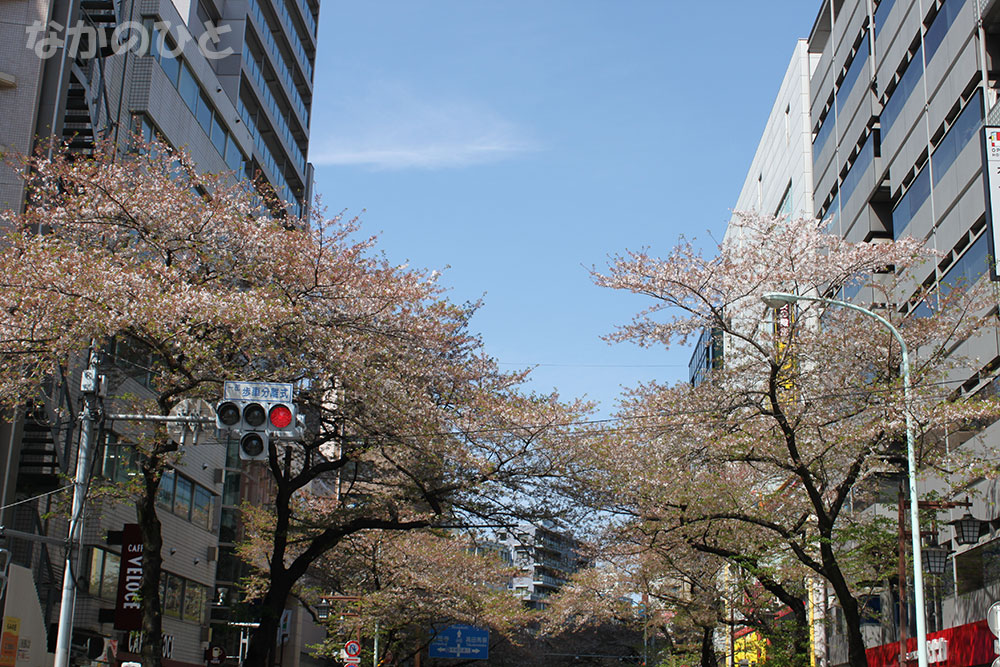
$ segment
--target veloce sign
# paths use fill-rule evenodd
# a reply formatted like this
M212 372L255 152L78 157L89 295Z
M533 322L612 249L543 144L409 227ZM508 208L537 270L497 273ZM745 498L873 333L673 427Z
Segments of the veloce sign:
M114 619L114 627L119 630L142 630L142 606L140 602L140 590L143 574L143 543L140 526L136 524L124 524L122 534L122 545L118 587Z

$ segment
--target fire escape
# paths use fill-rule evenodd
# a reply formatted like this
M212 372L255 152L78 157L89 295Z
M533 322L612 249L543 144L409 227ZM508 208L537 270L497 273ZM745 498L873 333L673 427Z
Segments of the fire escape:
M65 520L55 512L68 495L58 493L71 475L78 432L75 426L79 406L74 405L73 376L60 373L49 380L36 398L23 406L14 422L13 454L16 458L17 468L14 474L15 504L8 515L8 526L17 531L51 536L65 534ZM74 45L71 40L64 51L67 78L57 137L67 144L71 152L83 155L93 154L98 141L106 137L114 121L106 91L105 58L114 53L112 34L120 19L117 0L75 0L73 24L79 19L85 28ZM52 621L59 605L64 552L41 542L9 536L4 546L10 550L11 562L32 569L39 599L45 619ZM50 642L54 642L55 633L50 631Z

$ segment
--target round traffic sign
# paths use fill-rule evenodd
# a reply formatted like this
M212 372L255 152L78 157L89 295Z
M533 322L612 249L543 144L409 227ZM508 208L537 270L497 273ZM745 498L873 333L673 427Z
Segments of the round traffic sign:
M361 646L359 642L355 640L349 640L344 647L345 654L349 657L356 657L360 655L361 650Z
M168 437L180 446L201 444L207 436L207 431L200 422L168 422L167 427ZM216 409L204 399L184 399L172 408L169 414L173 417L200 417L207 420L216 420Z
M994 635L1000 637L1000 601L993 603L989 608L986 615L989 628ZM995 665L994 667L1000 667Z

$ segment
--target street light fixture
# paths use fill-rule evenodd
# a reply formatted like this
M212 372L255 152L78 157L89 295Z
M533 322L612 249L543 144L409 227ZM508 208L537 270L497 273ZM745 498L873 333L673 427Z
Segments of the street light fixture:
M948 550L941 546L933 545L922 549L922 555L925 562L925 566L926 572L935 575L941 575L945 573L948 554Z
M971 545L976 544L979 540L982 522L974 517L968 511L962 518L949 522L955 529L955 538L958 545Z
M926 614L925 609L917 491L913 420L909 410L910 404L910 371L907 346L899 331L888 320L869 310L852 303L828 298L777 292L763 294L761 299L768 307L777 308L802 300L843 307L858 312L876 320L889 330L901 347L900 371L903 378L904 392L904 406L906 426L908 474L910 503L910 528L912 541L914 589L918 667L928 667L928 658L926 636Z

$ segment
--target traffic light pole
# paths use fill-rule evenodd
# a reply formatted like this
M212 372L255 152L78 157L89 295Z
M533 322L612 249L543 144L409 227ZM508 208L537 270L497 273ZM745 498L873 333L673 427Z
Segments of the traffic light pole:
M92 342L89 352L89 363L81 378L81 392L83 399L83 409L80 416L81 424L80 443L76 464L76 469L63 575L63 584L60 608L54 667L68 667L76 598L76 586L74 560L74 547L82 542L83 518L90 467L90 459L94 426L98 419L98 398L100 382L98 375L98 356Z

